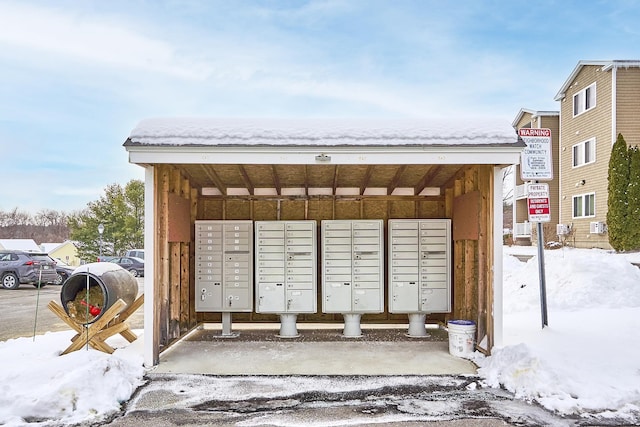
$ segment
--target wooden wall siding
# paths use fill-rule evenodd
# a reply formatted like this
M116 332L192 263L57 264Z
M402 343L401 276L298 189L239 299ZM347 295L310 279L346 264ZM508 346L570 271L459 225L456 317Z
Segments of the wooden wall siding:
M476 321L478 343L487 337L485 352L493 346L493 340L492 327L493 323L491 302L493 293L491 284L493 279L491 268L489 261L493 253L491 229L492 213L493 175L491 166L474 166L468 168L463 175L455 181L452 190L446 192L448 210L452 211L454 198L475 191L480 191L480 229L478 240L458 240L453 242L453 304L451 318L471 320Z
M190 208L190 221L194 221L197 210L197 192L191 188L188 180L183 177L177 168L165 165L158 165L156 169L156 239L158 251L157 255L156 282L155 296L156 302L155 309L157 322L156 326L159 331L158 340L158 347L163 348L180 337L197 324L193 305L194 291L191 283L192 279L194 249L192 244L194 231L190 231L191 237L189 242L168 242L169 219L169 193L174 194L189 200Z

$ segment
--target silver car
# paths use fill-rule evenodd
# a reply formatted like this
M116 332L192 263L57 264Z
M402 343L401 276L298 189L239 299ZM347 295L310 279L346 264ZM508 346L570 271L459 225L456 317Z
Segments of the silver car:
M5 289L17 289L22 284L31 284L37 287L41 287L49 283L54 283L57 277L56 268L56 263L47 253L39 253L15 250L0 250L0 282Z

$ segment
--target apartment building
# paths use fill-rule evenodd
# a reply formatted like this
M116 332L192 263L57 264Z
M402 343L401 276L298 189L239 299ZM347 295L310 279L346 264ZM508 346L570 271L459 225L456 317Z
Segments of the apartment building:
M608 194L608 168L612 145L620 132L629 146L640 144L640 60L614 60L610 61L580 61L555 96L555 100L560 102L560 123L558 160L559 196L559 221L558 232L571 246L587 248L600 248L611 249L608 240L606 221Z
M511 124L517 132L520 128L547 128L551 130L553 177L552 181L546 181L549 186L550 215L551 221L543 224L543 230L547 235L547 240L549 235L554 236L559 219L559 170L558 153L559 149L560 113L556 111L539 111L523 108L519 112ZM513 175L514 181L513 206L513 240L516 245L530 245L536 241L536 227L529 221L527 201L527 183L521 179L520 166L516 165Z

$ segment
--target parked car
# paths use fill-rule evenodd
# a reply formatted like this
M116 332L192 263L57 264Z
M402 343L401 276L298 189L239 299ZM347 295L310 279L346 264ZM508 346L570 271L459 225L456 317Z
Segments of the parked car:
M55 268L56 263L47 253L39 253L16 250L0 250L0 281L5 289L17 289L22 284L32 284L37 287L42 287L49 283L54 283L56 279L57 275Z
M54 284L58 285L62 285L66 281L70 275L72 275L76 267L70 266L64 262L60 260L56 260L56 265L55 267L57 275Z
M144 260L144 249L133 249L126 251L125 256L132 257L140 258L140 259Z
M131 273L135 277L141 276L140 277L144 276L144 260L139 258L133 257L128 257L126 256L122 257L115 257L108 262L114 263L120 266Z
M110 262L117 257L111 256L98 256L96 260L96 262Z

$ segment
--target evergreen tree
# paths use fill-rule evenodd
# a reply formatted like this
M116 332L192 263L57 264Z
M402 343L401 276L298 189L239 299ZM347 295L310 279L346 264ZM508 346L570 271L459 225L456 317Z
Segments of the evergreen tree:
M70 216L68 222L71 234L71 239L77 242L78 252L80 258L88 262L94 262L100 253L105 256L123 255L127 249L143 247L144 225L144 183L139 180L132 180L124 188L118 184L113 184L106 187L105 193L99 200L88 203L87 208ZM98 231L99 224L103 224L104 231L101 237Z
M624 245L626 250L640 250L640 151L637 146L629 149L629 182L627 192L627 211L625 241Z
M627 191L629 183L629 160L627 144L622 135L619 133L617 139L612 148L608 171L608 202L607 221L609 240L610 245L617 251L625 250L625 236L627 225Z

